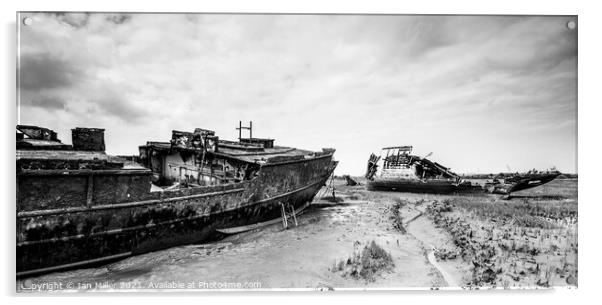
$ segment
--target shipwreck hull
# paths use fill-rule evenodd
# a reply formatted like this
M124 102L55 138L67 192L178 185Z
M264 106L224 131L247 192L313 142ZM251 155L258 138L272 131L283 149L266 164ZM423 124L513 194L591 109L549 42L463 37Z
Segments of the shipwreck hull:
M308 159L265 164L254 179L236 183L157 192L144 192L135 186L150 185L150 173L145 171L131 173L124 171L121 176L97 171L63 171L58 178L59 172L24 171L17 174L17 276L22 277L62 270L100 264L135 255L180 245L210 241L222 237L216 230L249 225L281 217L281 203L299 209L310 202L329 177L336 166L331 153ZM58 199L51 186L39 192L51 192L47 197L29 193L34 185L45 185L58 179L68 181L55 182L57 186L69 186L73 195L69 198ZM109 196L121 192L127 192L126 200L113 202ZM35 197L48 199L37 204L30 199ZM104 180L113 181L118 187L112 187Z
M511 188L510 192L514 192L531 188L539 186L547 183L550 182L556 178L560 174L548 174L550 175L545 175L540 177L529 179L527 179L516 184Z
M425 182L413 180L404 180L398 179L396 180L376 180L367 182L367 189L373 191L389 191L402 192L419 193L442 194L467 193L477 193L483 191L481 187L472 185L462 185L464 184L457 185L450 181L433 181L433 180Z
M523 177L515 178L510 182L489 185L488 187L490 193L508 195L514 192L532 188L537 187L552 181L558 177L561 173L550 173L548 174L534 174L526 175Z

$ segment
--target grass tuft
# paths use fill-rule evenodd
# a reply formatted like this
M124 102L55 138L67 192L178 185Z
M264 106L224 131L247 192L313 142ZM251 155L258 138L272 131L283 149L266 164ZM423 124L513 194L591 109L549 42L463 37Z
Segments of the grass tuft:
M363 249L354 251L353 255L345 260L341 260L335 263L331 271L334 272L342 272L344 277L351 277L355 279L362 279L370 282L375 281L376 277L384 271L390 271L394 268L394 263L391 255L374 241L369 242Z

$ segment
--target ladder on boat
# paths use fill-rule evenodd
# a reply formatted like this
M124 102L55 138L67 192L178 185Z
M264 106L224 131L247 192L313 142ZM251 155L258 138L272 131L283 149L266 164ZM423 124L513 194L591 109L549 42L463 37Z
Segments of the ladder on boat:
M298 224L296 217L296 213L294 207L294 206L287 204L286 206L282 203L280 203L281 207L281 215L284 229L288 229L290 219L291 220L292 220L295 226L295 228ZM287 207L289 208L287 212Z

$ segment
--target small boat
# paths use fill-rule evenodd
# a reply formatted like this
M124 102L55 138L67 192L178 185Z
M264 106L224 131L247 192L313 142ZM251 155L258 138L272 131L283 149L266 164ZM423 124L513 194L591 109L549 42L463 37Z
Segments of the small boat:
M412 146L395 146L382 148L381 156L371 155L369 159L365 177L368 179L367 186L367 190L390 191L424 193L437 193L444 194L482 191L481 187L463 179L448 168L441 165L426 158L411 154L412 150Z
M487 182L484 187L489 193L506 195L510 195L511 193L540 186L557 178L561 173L554 169L543 171L539 171L534 169L526 173L502 174L497 175L492 181Z
M62 270L102 264L134 255L190 243L200 243L221 238L226 234L252 229L305 208L325 184L338 163L333 160L334 149L324 149L318 152L274 145L274 139L252 138L241 138L237 141L220 140L212 130L198 128L193 132L173 131L171 140L166 142L149 142L139 147L139 155L124 158L105 154L104 129L92 128L72 128L72 145L62 143L55 132L44 127L17 125L16 175L17 195L17 222L16 260L17 278Z

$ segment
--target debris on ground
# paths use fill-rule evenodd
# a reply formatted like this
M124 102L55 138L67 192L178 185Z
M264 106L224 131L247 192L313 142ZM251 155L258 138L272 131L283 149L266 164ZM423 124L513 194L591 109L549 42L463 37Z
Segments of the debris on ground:
M350 186L355 186L362 185L348 175L345 175L344 177L346 181L347 184L345 185Z

